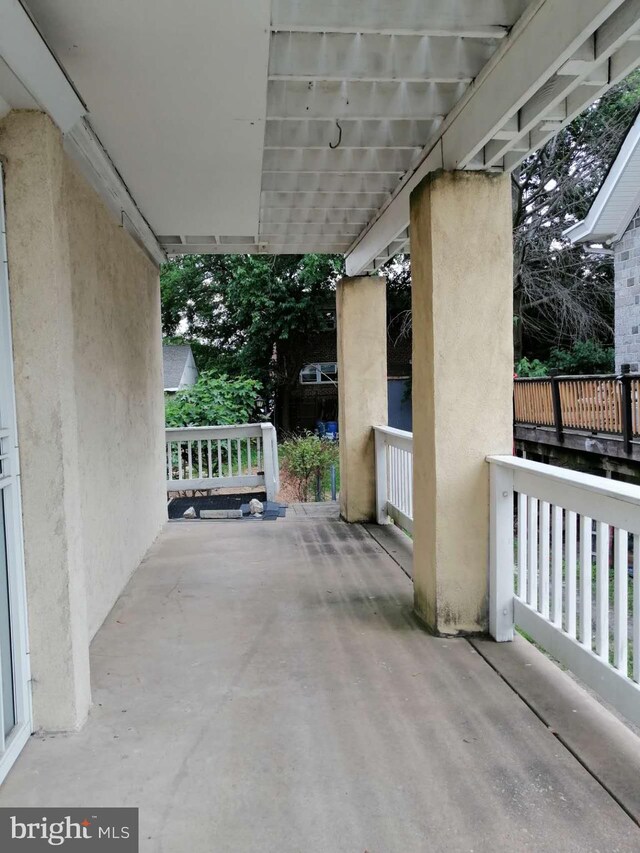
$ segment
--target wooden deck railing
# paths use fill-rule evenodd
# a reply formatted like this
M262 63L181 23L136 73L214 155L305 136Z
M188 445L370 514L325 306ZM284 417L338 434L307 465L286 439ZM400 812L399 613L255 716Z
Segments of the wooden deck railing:
M558 439L562 441L565 428L592 433L622 436L626 448L630 449L631 441L640 437L640 374L623 374L621 375L556 376L547 378L516 379L514 383L514 419L516 424L555 428Z

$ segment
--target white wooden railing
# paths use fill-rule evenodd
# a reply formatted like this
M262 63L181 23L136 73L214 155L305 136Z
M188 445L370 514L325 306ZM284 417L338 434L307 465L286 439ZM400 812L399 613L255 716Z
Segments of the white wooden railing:
M274 500L279 488L279 468L276 429L269 423L227 426L179 428L166 429L166 451L167 491L174 491L245 486L265 488L268 500Z
M634 723L640 723L640 487L509 456L489 457L491 492L490 603L490 632L497 641L512 640L515 624Z
M387 524L390 517L401 527L412 534L413 528L413 433L384 426L374 426L376 470L376 503L378 524Z

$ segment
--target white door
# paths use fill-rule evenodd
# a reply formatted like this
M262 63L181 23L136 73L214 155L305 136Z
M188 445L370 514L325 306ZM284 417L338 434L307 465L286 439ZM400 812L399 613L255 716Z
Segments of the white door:
M11 332L2 170L0 166L0 507L0 782L2 781L31 733L31 711L23 550L18 446L13 378Z

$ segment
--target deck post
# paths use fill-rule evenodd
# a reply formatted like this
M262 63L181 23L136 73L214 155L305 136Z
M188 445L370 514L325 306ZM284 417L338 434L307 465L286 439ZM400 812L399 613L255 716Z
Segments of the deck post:
M447 636L488 631L489 513L489 467L485 460L490 453L511 454L513 445L513 360L511 199L509 176L476 172L439 172L424 179L411 195L412 274L414 509L414 600L416 615L433 631Z
M273 425L269 423L261 423L263 448L263 462L266 496L268 501L274 501L279 488L278 460L276 431Z
M623 442L625 453L629 455L632 453L632 439L633 435L632 412L632 403L630 365L624 363L621 367L621 398Z
M557 369L551 369L549 373L551 384L552 399L554 423L555 427L557 440L561 444L564 442L562 408L562 404L560 395L559 372Z
M387 362L386 279L376 276L366 277L344 278L338 283L336 296L337 314L340 464L340 509L342 517L349 522L376 521L376 490L374 436L373 425L387 425Z
M387 509L387 454L385 437L377 431L375 434L375 461L376 483L376 520L378 525L384 525L389 523L389 517Z
M489 585L490 634L497 642L508 642L514 639L514 575L513 571L514 549L513 521L514 517L514 504L513 471L494 464L490 469L490 499L491 503Z

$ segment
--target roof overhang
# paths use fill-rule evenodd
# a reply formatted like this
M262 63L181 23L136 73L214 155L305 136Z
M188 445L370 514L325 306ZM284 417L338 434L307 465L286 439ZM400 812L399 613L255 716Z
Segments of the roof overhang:
M415 185L436 168L509 171L640 63L640 0L404 0L258 0L247 4L231 0L187 0L177 12L171 0L139 0L126 9L100 0L27 0L37 27L17 0L0 0L0 94L7 108L39 107L47 111L65 134L65 144L126 227L157 262L168 254L199 252L344 252L349 275L373 271L396 253L410 249L409 196Z
M587 217L564 231L564 235L574 244L588 242L606 244L616 243L620 240L640 205L640 114L626 136L617 156L592 204Z

